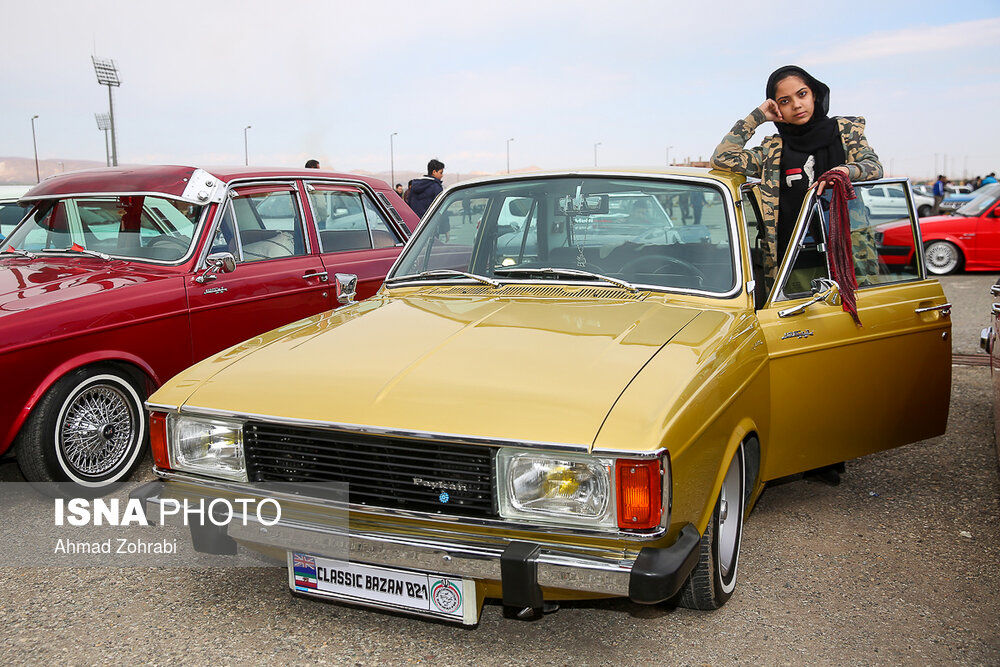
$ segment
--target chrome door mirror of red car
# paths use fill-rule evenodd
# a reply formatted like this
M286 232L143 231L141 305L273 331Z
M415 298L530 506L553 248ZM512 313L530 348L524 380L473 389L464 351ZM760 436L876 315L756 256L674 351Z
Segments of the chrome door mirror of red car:
M355 299L358 277L354 274L335 273L335 281L337 301L341 304L347 305L355 302Z
M206 259L206 267L204 271L195 278L195 282L202 284L216 279L216 273L229 273L235 270L236 266L236 260L233 254L229 252L219 252L210 254Z

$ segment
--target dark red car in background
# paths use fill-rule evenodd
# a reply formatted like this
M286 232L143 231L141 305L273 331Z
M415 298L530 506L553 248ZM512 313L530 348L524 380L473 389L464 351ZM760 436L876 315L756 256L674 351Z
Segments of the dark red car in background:
M23 196L31 211L5 241L0 260L0 455L14 446L19 466L28 480L70 482L96 489L129 477L141 459L148 433L143 402L150 391L196 361L276 327L338 306L355 284L358 299L375 293L419 219L387 184L376 179L321 171L237 168L208 171L192 167L160 166L88 170L47 179Z
M920 218L919 224L923 243L924 264L928 273L938 275L949 274L961 268L972 270L996 270L1000 268L1000 184L991 184L976 190L972 199L949 215ZM908 221L880 224L876 236L881 261L889 265L908 265L914 263L914 249Z

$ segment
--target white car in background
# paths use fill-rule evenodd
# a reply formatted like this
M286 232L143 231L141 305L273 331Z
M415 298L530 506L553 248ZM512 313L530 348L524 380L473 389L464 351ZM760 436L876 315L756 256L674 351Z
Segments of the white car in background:
M18 199L26 193L32 186L24 185L0 185L0 238L5 238L24 217L28 209L17 204Z
M906 208L906 199L902 183L890 183L861 189L866 206L874 217L900 217L908 215ZM918 217L924 217L933 215L934 198L912 191L912 198Z

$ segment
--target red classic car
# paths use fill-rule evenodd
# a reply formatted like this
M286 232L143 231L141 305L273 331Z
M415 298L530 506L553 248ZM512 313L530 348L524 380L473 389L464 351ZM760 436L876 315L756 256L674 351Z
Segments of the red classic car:
M148 433L143 402L151 390L196 361L276 327L338 306L354 289L361 299L375 292L419 220L386 183L370 178L306 169L217 169L211 173L195 167L159 166L88 170L48 179L22 196L31 211L4 241L0 269L0 455L13 446L21 470L28 480L66 482L97 488L127 478L139 464Z
M963 267L969 270L996 270L1000 268L1000 184L991 184L978 189L973 198L950 215L921 218L919 222L923 243L924 262L928 273L939 275L951 273ZM914 247L907 220L879 225L876 238L879 248L880 259L888 265L909 265L914 263Z

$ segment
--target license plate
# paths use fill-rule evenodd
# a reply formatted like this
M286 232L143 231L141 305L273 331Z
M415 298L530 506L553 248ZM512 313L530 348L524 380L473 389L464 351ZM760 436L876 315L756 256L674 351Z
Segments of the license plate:
M289 584L292 590L309 595L328 598L398 611L403 611L469 625L478 623L479 607L475 581L453 577L336 560L295 552L288 552Z

